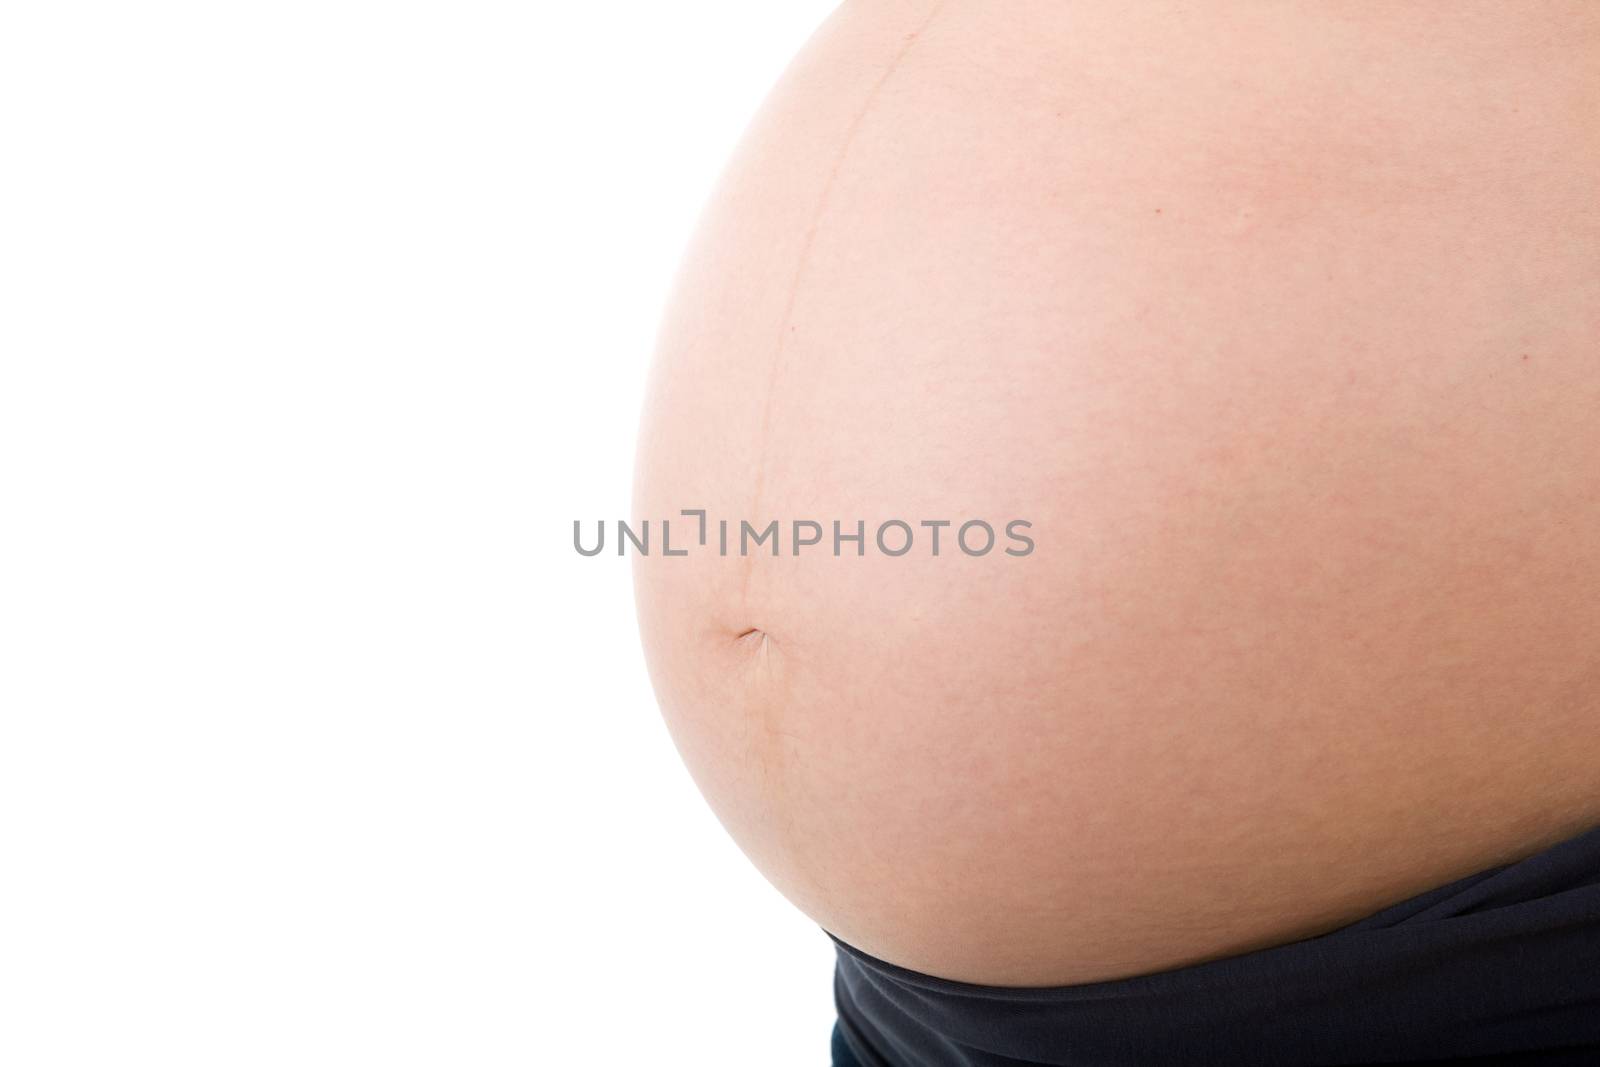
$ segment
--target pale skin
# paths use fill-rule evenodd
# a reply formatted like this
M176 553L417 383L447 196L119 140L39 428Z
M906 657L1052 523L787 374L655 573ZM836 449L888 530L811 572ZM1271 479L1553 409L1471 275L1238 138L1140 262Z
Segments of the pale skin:
M1059 985L1144 973L1309 936L1470 872L1528 854L1600 822L1600 5L1589 3L1168 3L911 1L845 4L809 43L767 102L708 207L664 326L640 443L635 518L694 509L748 519L1028 518L1033 555L649 557L635 563L641 627L657 695L686 764L730 833L773 884L820 925L877 957L938 976L999 985Z

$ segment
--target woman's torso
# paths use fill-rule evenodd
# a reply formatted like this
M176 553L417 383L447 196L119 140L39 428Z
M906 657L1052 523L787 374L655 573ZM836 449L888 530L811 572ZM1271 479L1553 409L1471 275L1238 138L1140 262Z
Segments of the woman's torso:
M637 591L649 664L675 741L718 815L766 876L821 925L881 959L944 978L1003 985L1078 983L1146 972L1315 934L1472 871L1533 852L1600 819L1600 13L1587 5L847 3L818 34L768 101L709 208L665 325L641 442L635 514L693 534L692 508L737 523L782 523L782 554L639 558ZM866 556L829 543L792 555L790 522L866 524ZM997 549L973 558L952 547L955 527L972 518L1001 530ZM871 541L889 518L914 527L914 550L892 559ZM1031 555L1004 555L1011 519L1030 521ZM951 520L935 558L922 520Z

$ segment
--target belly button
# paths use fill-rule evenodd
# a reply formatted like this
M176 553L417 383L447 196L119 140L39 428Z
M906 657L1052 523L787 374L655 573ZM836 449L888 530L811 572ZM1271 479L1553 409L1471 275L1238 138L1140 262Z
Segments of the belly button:
M765 656L769 647L769 635L763 630L759 628L750 628L735 636L735 644L752 649L759 655Z

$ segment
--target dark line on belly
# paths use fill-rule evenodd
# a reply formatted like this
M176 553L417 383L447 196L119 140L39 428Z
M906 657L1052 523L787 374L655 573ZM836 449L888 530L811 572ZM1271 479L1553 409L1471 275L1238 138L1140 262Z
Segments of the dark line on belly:
M793 317L799 291L821 221L826 212L840 172L865 120L887 83L949 0L938 0L916 28L906 35L901 45L870 89L848 125L832 162L803 238L781 316L764 401L757 448L757 463L749 517L752 522L760 522L759 509L763 492L770 439L772 413L775 395L786 364ZM741 608L746 608L753 561L751 556L744 561L740 593Z

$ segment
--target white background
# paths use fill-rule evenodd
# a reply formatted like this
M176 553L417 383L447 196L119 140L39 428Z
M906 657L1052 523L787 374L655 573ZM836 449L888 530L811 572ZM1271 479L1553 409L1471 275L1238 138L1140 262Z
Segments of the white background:
M653 332L677 258L717 173L765 91L830 6L818 0L615 3L50 3L0 5L0 1064L824 1064L832 1015L827 938L766 885L726 838L692 787L657 716L638 649L626 560L575 554L570 523L626 515L634 429Z

